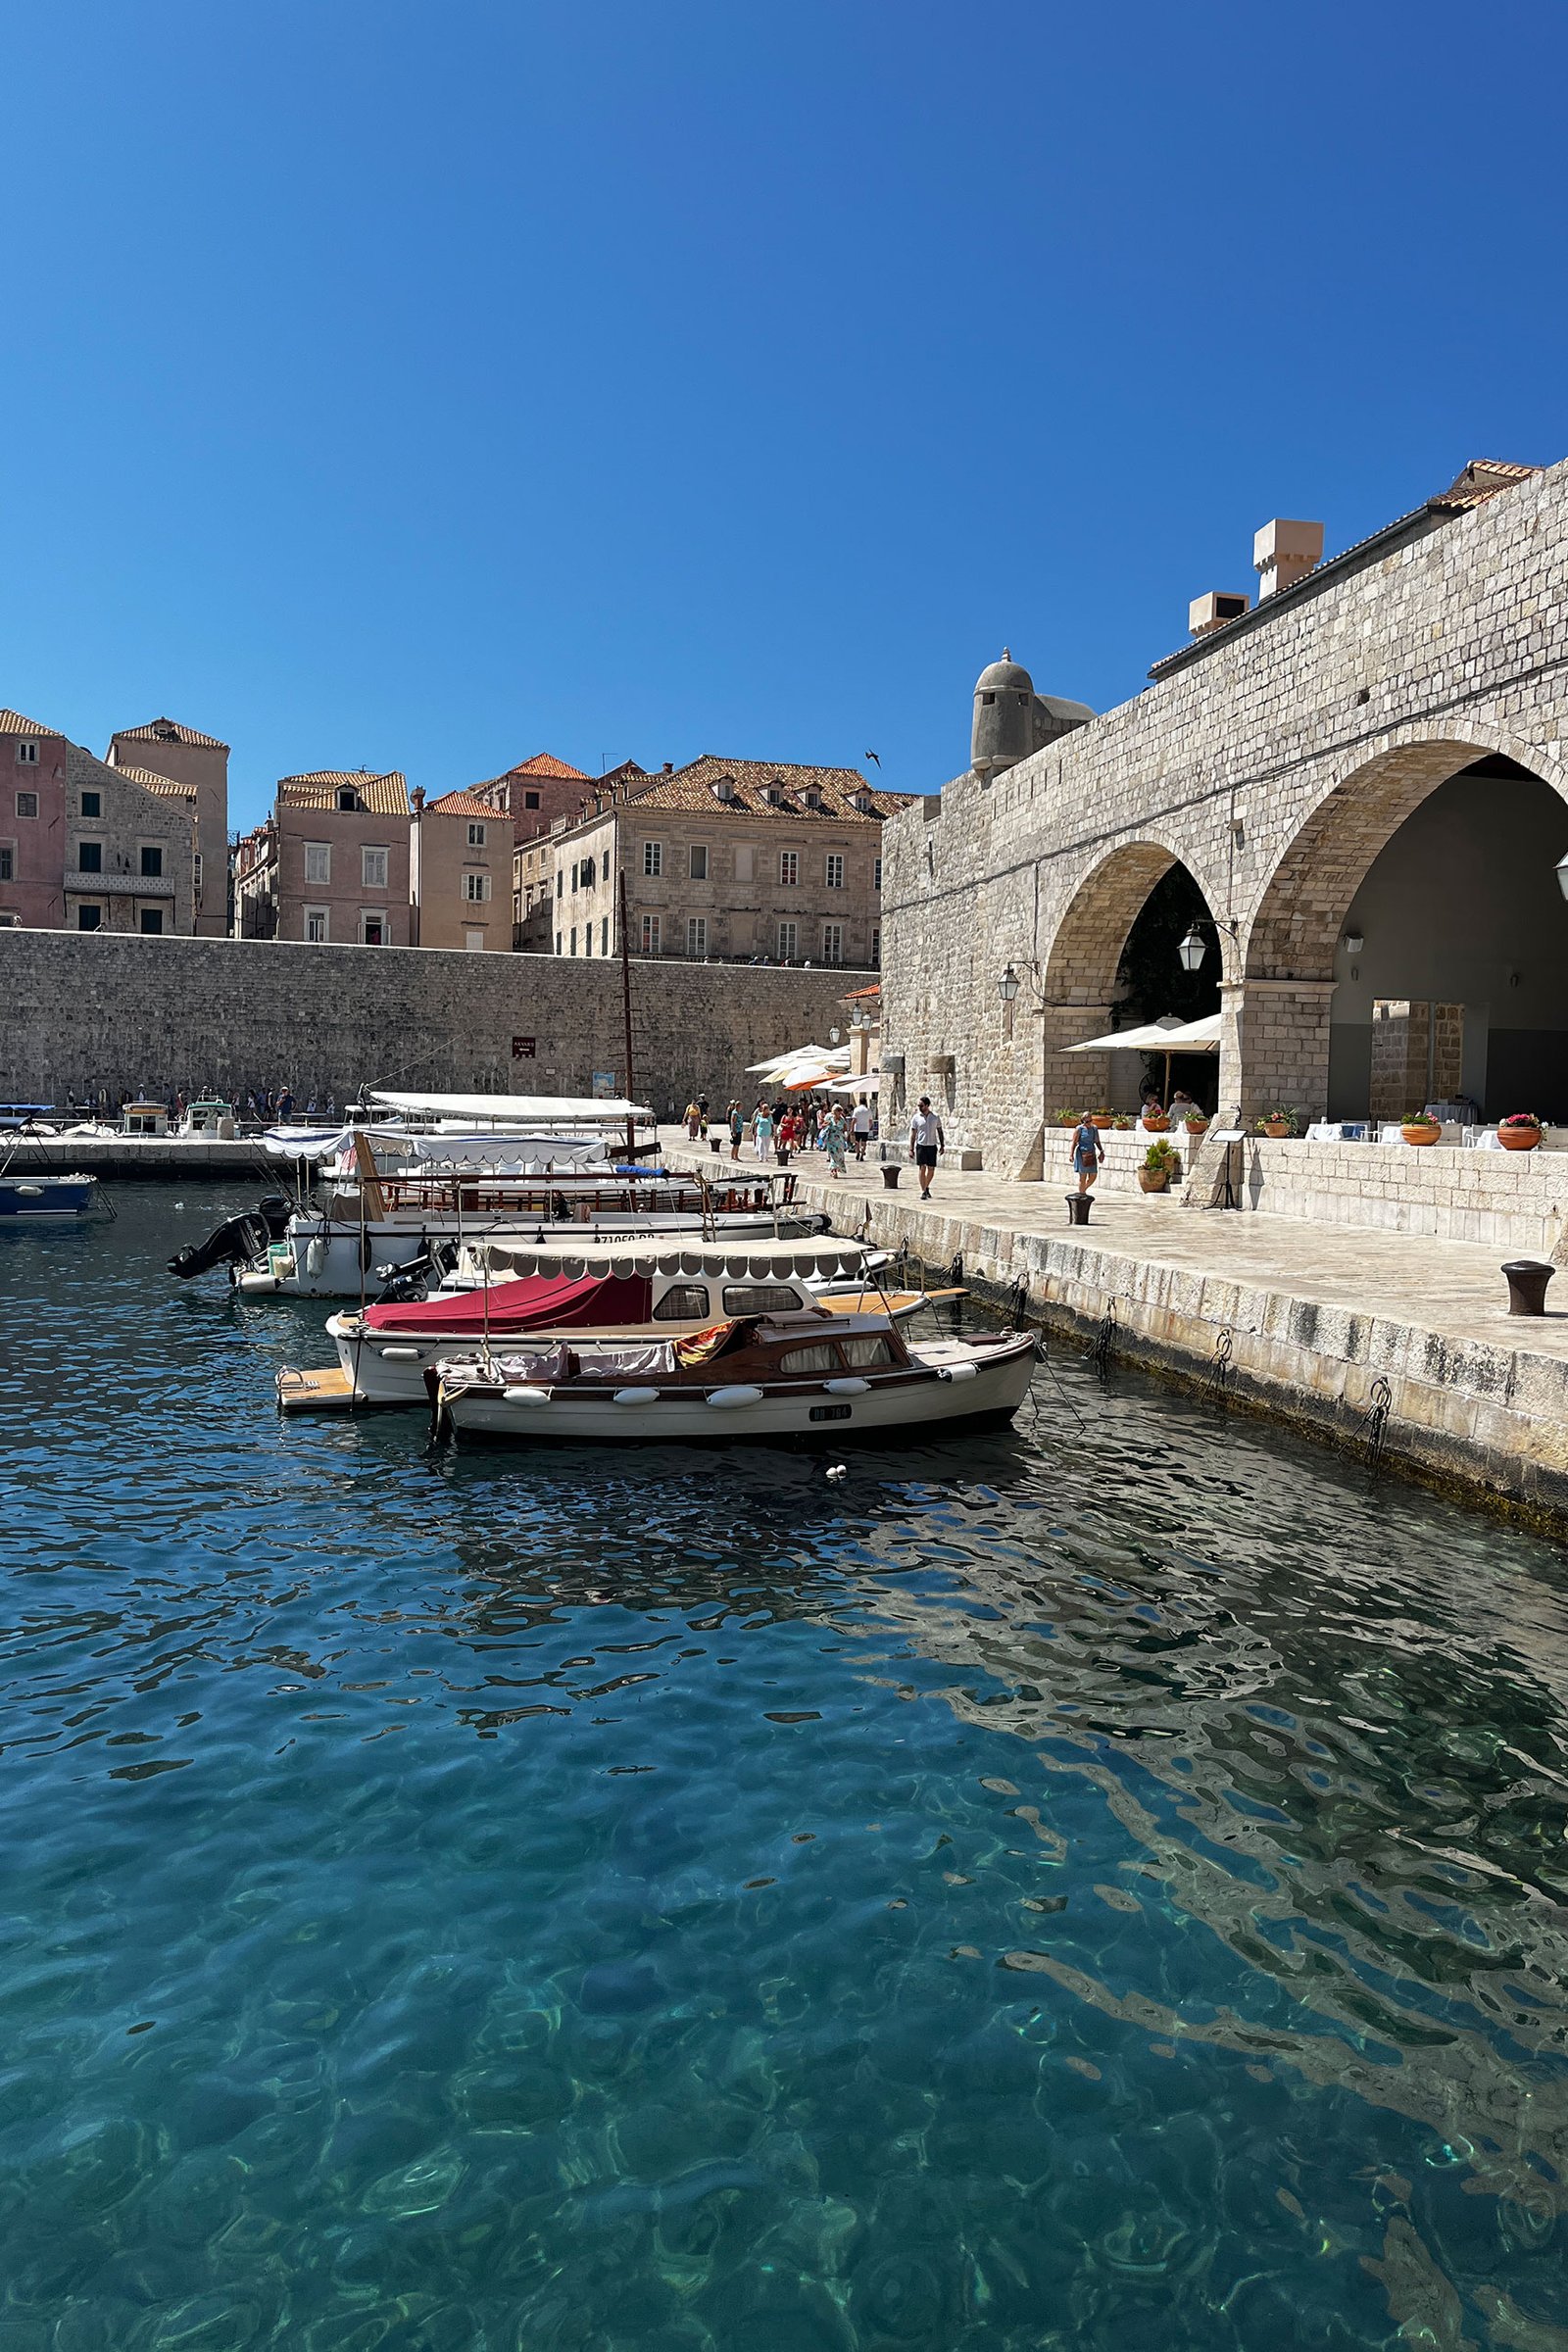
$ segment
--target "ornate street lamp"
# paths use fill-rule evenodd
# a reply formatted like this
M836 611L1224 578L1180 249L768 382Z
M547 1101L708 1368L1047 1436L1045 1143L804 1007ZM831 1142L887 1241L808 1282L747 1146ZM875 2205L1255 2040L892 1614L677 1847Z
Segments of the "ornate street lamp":
M1202 964L1206 952L1206 944L1195 922L1179 944L1177 952L1183 968L1190 974L1196 974Z
M1018 995L1020 984L1019 977L1010 960L1004 972L998 981L1001 1000L1004 1005L1011 1004ZM1568 882L1564 882L1565 895L1568 895Z

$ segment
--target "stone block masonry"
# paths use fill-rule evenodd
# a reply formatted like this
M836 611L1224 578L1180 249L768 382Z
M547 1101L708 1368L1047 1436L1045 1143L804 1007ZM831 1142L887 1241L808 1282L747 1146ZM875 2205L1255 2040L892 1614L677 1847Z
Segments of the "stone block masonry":
M83 1100L91 1088L212 1091L230 1098L287 1082L301 1104L332 1093L341 1104L362 1085L587 1096L598 1072L624 1083L620 966L524 956L0 929L0 1096L15 1100ZM871 975L848 970L632 962L634 1088L662 1118L677 1114L694 1092L720 1111L733 1093L752 1106L757 1084L746 1065L848 1024L842 999Z

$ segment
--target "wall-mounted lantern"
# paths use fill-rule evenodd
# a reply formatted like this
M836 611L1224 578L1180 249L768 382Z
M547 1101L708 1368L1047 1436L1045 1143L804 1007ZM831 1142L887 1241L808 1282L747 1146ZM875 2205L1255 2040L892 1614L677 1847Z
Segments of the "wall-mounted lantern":
M1364 947L1364 937L1359 931L1351 930L1344 934L1343 945L1348 955L1352 958L1359 956Z
M1001 977L998 983L1001 1000L1004 1005L1010 1005L1017 998L1020 986L1019 976L1010 960L1004 972ZM1565 894L1568 894L1568 883L1565 883Z
M1184 970L1190 974L1196 974L1202 964L1206 952L1206 945L1195 923L1179 944L1177 952Z

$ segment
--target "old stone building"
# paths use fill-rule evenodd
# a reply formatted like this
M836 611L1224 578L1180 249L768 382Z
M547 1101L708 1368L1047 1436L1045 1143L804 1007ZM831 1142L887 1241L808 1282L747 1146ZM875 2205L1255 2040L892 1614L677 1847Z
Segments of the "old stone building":
M272 815L234 845L235 931L239 937L340 945L408 946L410 930L410 812L406 779L399 770L378 774L363 771L313 771L279 779Z
M195 796L197 841L194 872L195 933L202 936L224 936L229 928L228 882L227 744L165 716L136 727L115 731L106 755L108 764L137 777L155 791L172 787Z
M514 838L519 841L547 832L557 819L576 816L595 780L551 753L538 753L498 776L468 787L473 796L512 820Z
M514 824L511 815L473 791L455 791L428 802L417 787L411 795L410 858L411 946L435 949L510 952L513 946L512 890Z
M593 957L618 953L618 883L624 877L631 953L650 956L871 967L880 959L881 828L905 799L874 788L857 770L704 757L681 768L625 782L605 778L585 815L518 854L520 944L566 956Z
M1182 882L1221 1020L1221 1049L1207 1086L1212 1106L1249 1118L1273 1105L1353 1119L1393 1090L1468 1095L1490 1117L1520 1108L1568 1116L1568 915L1559 869L1568 839L1568 468L1481 463L1358 546L1317 562L1309 525L1279 521L1257 533L1258 604L1231 591L1197 600L1191 642L1153 664L1147 689L1100 717L1045 700L1058 732L1042 741L1028 672L986 672L976 692L1018 696L1013 734L1000 734L1002 705L976 700L970 768L886 826L884 1058L894 1112L923 1089L944 1102L949 1131L1000 1173L1037 1174L1054 1108L1108 1100L1124 1055L1068 1055L1067 1047L1111 1028L1126 998L1126 959L1157 890Z
M144 935L190 934L194 923L198 795L161 776L101 761L84 748L14 711L0 711L0 774L4 779L0 815L0 926L129 931Z

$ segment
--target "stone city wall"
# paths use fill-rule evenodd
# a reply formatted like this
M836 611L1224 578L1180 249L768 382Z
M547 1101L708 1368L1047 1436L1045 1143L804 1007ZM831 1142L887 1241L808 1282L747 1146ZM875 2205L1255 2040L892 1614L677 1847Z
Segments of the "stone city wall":
M598 1072L624 1086L620 965L521 956L204 939L155 938L0 929L0 1097L55 1102L100 1088L236 1095L290 1083L302 1108L313 1094L345 1102L360 1085L587 1096ZM632 961L635 1092L662 1117L677 1113L695 1092L720 1109L735 1093L751 1107L758 1088L746 1065L849 1025L842 999L872 976L855 971Z
M1283 1101L1321 1116L1326 1103L1331 997L1348 970L1340 942L1345 914L1368 866L1400 823L1446 778L1490 753L1512 758L1568 799L1568 466L1559 465L1369 564L1282 604L1124 704L984 784L968 772L884 827L884 1049L905 1058L896 1109L927 1087L943 1107L951 1138L982 1148L987 1167L1004 1176L1040 1171L1043 1116L1063 1102L1102 1099L1110 1074L1093 1055L1066 1061L1063 1048L1106 1026L1121 946L1151 887L1180 858L1224 923L1219 1103L1252 1112ZM1010 960L1022 979L1015 1005L1003 1006L997 981Z

